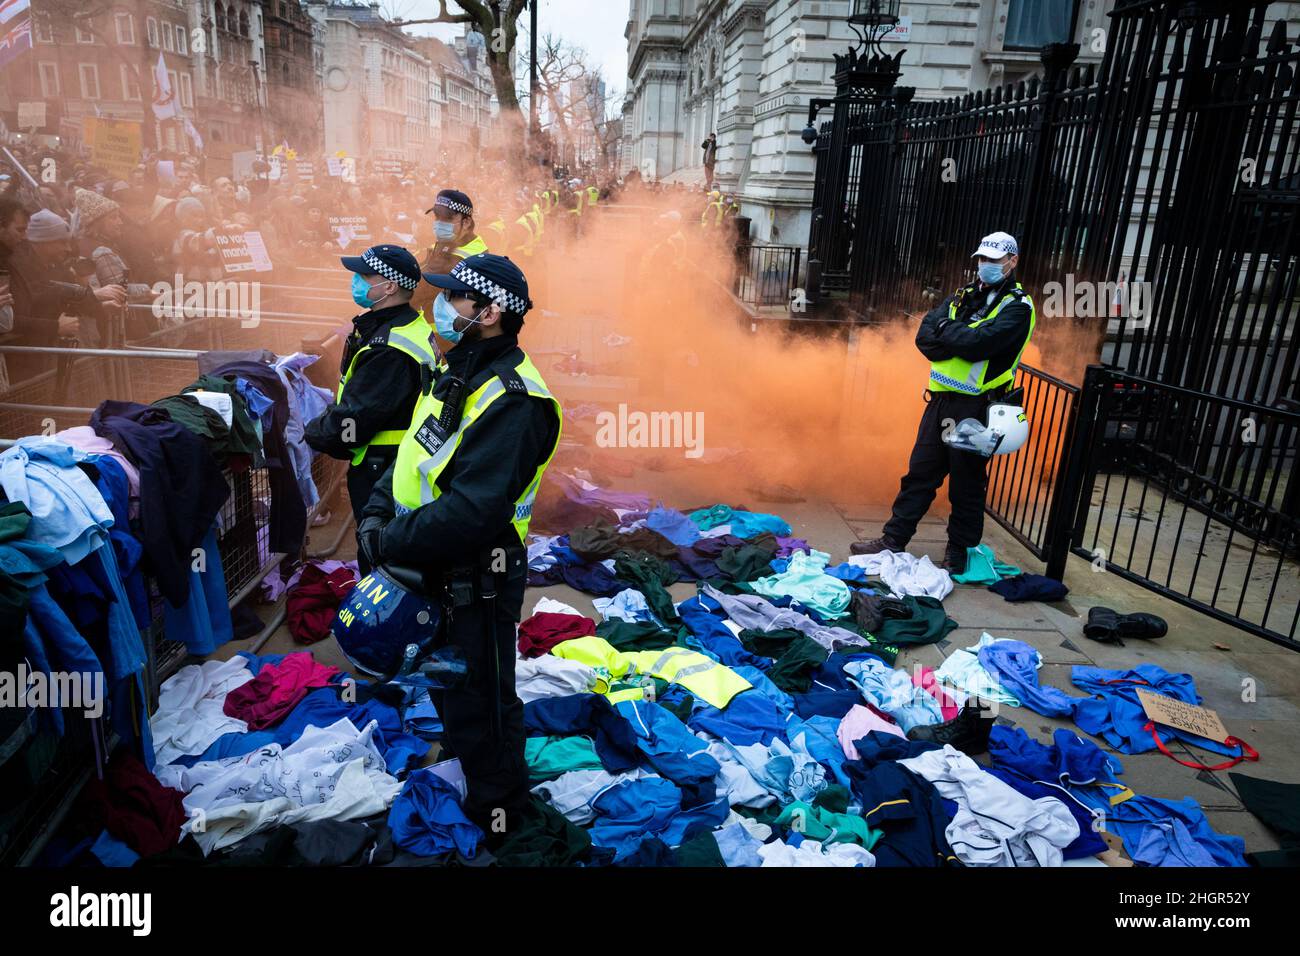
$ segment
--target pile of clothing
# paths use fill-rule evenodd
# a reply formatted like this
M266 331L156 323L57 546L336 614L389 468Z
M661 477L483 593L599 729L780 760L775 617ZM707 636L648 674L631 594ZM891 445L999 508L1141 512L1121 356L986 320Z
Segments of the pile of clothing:
M899 647L940 641L957 626L942 610L943 578L914 558L832 564L778 517L723 505L680 512L573 480L574 492L609 518L531 542L529 567L539 580L579 580L593 596L598 620L548 596L535 601L517 630L516 687L524 705L532 804L503 836L487 836L463 814L464 781L455 758L422 767L443 727L428 692L368 693L306 652L261 658L248 654L186 668L165 685L152 725L153 775L134 784L131 798L104 792L79 845L57 849L120 862L151 854L169 862L411 865L772 866L1099 866L1102 827L1118 836L1131 860L1144 865L1244 865L1242 840L1216 833L1193 800L1172 801L1136 794L1121 782L1122 764L1091 740L1064 729L1047 745L1010 726L991 727L987 755L966 753L925 733L958 719L974 697L1067 716L1123 754L1156 746L1134 730L1133 688L1140 683L1199 702L1190 678L1145 665L1126 675L1076 667L1080 697L1038 684L1033 648L985 634L974 647L955 650L939 669L895 667ZM695 595L676 601L666 589L680 579L695 582ZM170 846L156 839L163 824L174 830Z

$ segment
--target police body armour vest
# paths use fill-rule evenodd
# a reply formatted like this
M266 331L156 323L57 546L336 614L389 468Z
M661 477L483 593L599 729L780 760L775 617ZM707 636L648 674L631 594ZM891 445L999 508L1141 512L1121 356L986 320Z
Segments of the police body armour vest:
M415 319L403 326L391 326L385 331L377 333L359 348L353 356L340 380L336 395L336 403L341 401L345 388L353 373L358 359L363 352L376 347L394 348L413 358L419 365L433 365L436 361L436 353L430 343L432 330L420 312ZM399 430L386 430L375 434L367 445L355 449L351 461L352 465L359 465L364 459L368 448L372 446L397 446L406 432Z
M973 395L979 395L1011 382L1036 325L1036 309L1032 299L1018 281L1014 288L1003 294L990 311L978 310L968 324L968 328L975 328L992 321L1009 302L1024 301L1030 306L1030 325L1014 361L1009 368L987 381L988 360L970 361L956 356L931 364L929 388L932 392L956 392ZM957 320L957 304L955 300L949 304L949 318Z
M501 368L466 398L458 426L448 434L439 423L443 412L443 402L430 391L422 395L416 406L411 425L400 442L393 473L393 495L398 515L434 501L442 494L436 481L453 459L465 434L492 404L508 392L522 393L549 400L563 429L563 413L559 402L549 390L531 359L526 354L514 368ZM515 502L511 523L518 535L521 544L525 543L534 501L543 475L558 446L558 431L555 443Z

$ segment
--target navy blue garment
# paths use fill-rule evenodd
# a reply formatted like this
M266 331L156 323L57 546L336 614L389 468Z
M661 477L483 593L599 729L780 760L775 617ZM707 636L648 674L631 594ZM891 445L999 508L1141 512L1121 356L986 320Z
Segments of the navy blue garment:
M1105 753L1093 742L1063 728L1055 730L1052 745L1046 745L1029 737L1023 729L996 725L990 730L989 751L993 765L1016 772L1026 779L1054 782L1069 786L1115 783L1124 769L1118 759Z
M272 366L252 361L235 361L216 367L209 373L233 382L242 378L252 383L264 395L273 401L271 428L263 430L262 440L271 494L268 535L270 551L292 555L299 554L306 532L306 506L299 489L291 454L285 440L285 431L289 421L289 408L285 383Z
M644 839L635 851L623 857L612 865L622 867L671 867L675 865L675 858L672 850L657 837L651 836Z
M841 718L855 705L864 702L861 693L855 687L848 690L828 690L814 683L813 688L806 694L791 695L794 702L795 712L804 719L817 715Z
M1040 575L1023 573L1016 576L1003 579L989 586L987 589L1003 596L1007 601L1016 602L1032 600L1036 601L1051 602L1063 600L1069 594L1069 589L1062 582Z
M556 565L561 580L572 587L589 595L605 597L612 597L627 588L627 584L617 579L613 572L600 563L579 565Z
M150 567L166 600L177 608L189 597L189 569L193 560L192 551L202 543L230 492L221 470L202 438L174 421L164 409L129 402L105 401L98 406L88 422L96 433L107 439L138 468L140 477L140 514L141 542Z
M896 762L936 748L935 744L909 740L880 732L873 732L855 742L861 758L844 762L843 769L869 826L882 831L882 838L871 848L878 867L932 867L961 866L946 840L945 832L955 813L955 805L943 800L929 782Z
M677 557L670 562L678 571L684 580L707 580L723 577L722 573L713 558L701 554L694 547L679 547Z
M775 737L785 740L786 713L772 700L755 688L740 693L733 697L725 709L719 709L699 700L687 723L692 730L703 731L739 746L757 743L769 745Z
M730 667L749 665L764 671L773 666L774 661L754 654L746 649L724 622L725 618L719 615L722 606L715 600L703 593L679 604L677 611L689 631L705 648L723 664Z
M527 736L586 736L593 740L595 750L606 770L615 774L634 769L640 763L637 735L629 723L616 711L605 697L595 694L583 693L562 697L543 698L524 704L524 723Z
M1090 811L1071 796L1065 788L1051 786L1028 780L1009 770L996 767L985 768L985 770L1031 800L1047 797L1059 800L1071 813L1079 827L1080 835L1063 849L1063 858L1068 860L1094 856L1107 850L1107 845L1096 830L1097 820Z

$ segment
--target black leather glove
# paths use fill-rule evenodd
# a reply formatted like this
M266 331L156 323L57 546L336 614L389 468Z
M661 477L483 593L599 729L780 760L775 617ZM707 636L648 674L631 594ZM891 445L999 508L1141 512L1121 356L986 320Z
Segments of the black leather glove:
M359 554L371 569L380 566L382 558L382 531L385 523L383 518L374 516L364 518L357 528L356 534Z

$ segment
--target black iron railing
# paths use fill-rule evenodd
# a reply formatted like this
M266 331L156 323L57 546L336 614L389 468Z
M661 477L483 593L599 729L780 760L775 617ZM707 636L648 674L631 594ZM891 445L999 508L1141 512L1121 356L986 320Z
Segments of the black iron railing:
M1080 388L1023 363L1017 370L1014 387L1023 390L1023 406L1030 425L1030 438L1020 450L1010 455L995 456L990 464L986 512L1039 559L1049 561L1051 540L1062 535L1068 538L1073 509L1063 490L1064 467L1072 438ZM1048 567L1048 574L1060 579L1064 571L1063 561Z
M1294 506L1295 461L1300 440L1300 412L1212 395L1093 365L1088 371L1082 393L1064 495L1077 498L1070 549L1103 569L1246 630L1300 650L1300 516Z
M755 308L789 307L800 286L803 248L795 246L740 243L736 250L737 268L732 291L745 304Z

